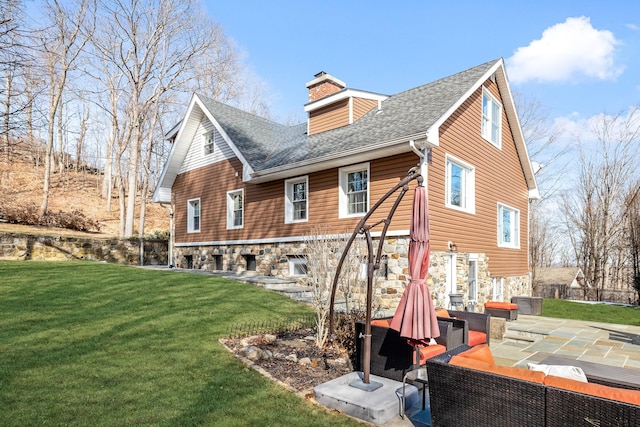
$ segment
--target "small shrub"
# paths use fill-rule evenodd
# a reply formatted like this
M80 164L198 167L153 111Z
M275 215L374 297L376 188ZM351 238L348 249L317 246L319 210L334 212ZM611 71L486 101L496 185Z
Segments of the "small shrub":
M39 215L39 207L32 203L28 203L23 205L17 204L10 204L10 206L4 206L0 207L0 217L10 223L28 225L36 225L82 231L100 231L100 224L92 219L86 217L84 213L78 210L67 212L60 211L56 212L49 211L41 218Z
M339 345L346 350L352 363L355 364L355 321L365 320L366 316L365 310L361 309L352 309L349 313L339 313L335 314L335 327L333 340L335 344Z

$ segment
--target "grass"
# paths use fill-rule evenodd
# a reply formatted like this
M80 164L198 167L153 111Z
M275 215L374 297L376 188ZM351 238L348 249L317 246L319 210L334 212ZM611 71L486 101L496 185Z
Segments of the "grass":
M144 270L132 267L86 262L28 262L0 261L0 426L64 425L69 426L197 426L287 426L360 425L357 421L325 410L284 389L241 363L218 342L232 324L296 318L308 315L310 308L264 289L211 276Z
M636 307L621 306L602 304L588 304L559 299L544 299L543 303L541 316L546 317L591 321L614 324L629 325L640 326L640 309Z

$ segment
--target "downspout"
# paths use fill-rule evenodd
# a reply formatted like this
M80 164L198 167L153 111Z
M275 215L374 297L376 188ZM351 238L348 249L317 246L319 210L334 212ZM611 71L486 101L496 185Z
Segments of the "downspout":
M173 259L173 219L174 215L173 210L171 205L166 207L164 203L160 203L160 206L168 210L169 211L170 225L169 231L168 250L168 268L174 268Z
M420 173L424 179L424 185L428 190L428 170L427 165L428 161L427 148L423 151L418 148L415 143L415 140L409 140L409 144L412 150L418 155L420 159L419 163Z

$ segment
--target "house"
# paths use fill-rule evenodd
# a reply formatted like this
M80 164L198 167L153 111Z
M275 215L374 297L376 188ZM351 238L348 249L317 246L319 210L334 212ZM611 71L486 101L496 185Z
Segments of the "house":
M172 231L174 263L177 267L255 273L283 277L304 276L306 259L304 239L314 227L322 226L331 234L350 233L366 211L415 166L420 165L428 189L431 231L431 262L429 283L436 305L448 306L450 293L463 293L465 304L481 304L487 300L508 301L512 295L531 295L531 286L528 265L528 203L539 194L509 86L503 59L497 59L427 84L391 96L350 88L336 77L321 71L307 84L310 99L304 106L308 121L289 127L248 113L197 94L192 97L182 122L170 136L173 146L152 200L172 206L174 217ZM399 206L386 234L384 277L376 284L375 304L394 307L407 283L407 250L412 190ZM387 213L392 201L378 210Z
M547 268L538 268L536 272L534 285L536 296L540 296L546 298L554 298L580 300L588 300L590 297L592 286L587 282L581 269L576 267L549 267Z

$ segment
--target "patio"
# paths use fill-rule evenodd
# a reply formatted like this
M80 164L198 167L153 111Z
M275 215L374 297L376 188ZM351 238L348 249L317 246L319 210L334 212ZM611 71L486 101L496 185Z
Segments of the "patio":
M506 332L503 340L492 339L490 347L496 363L500 365L526 367L528 363L539 363L551 355L564 357L582 361L632 369L640 371L640 326L633 326L550 318L530 315L519 315L517 320L506 323ZM397 417L384 425L388 427L399 427L419 425L426 425L406 418Z

